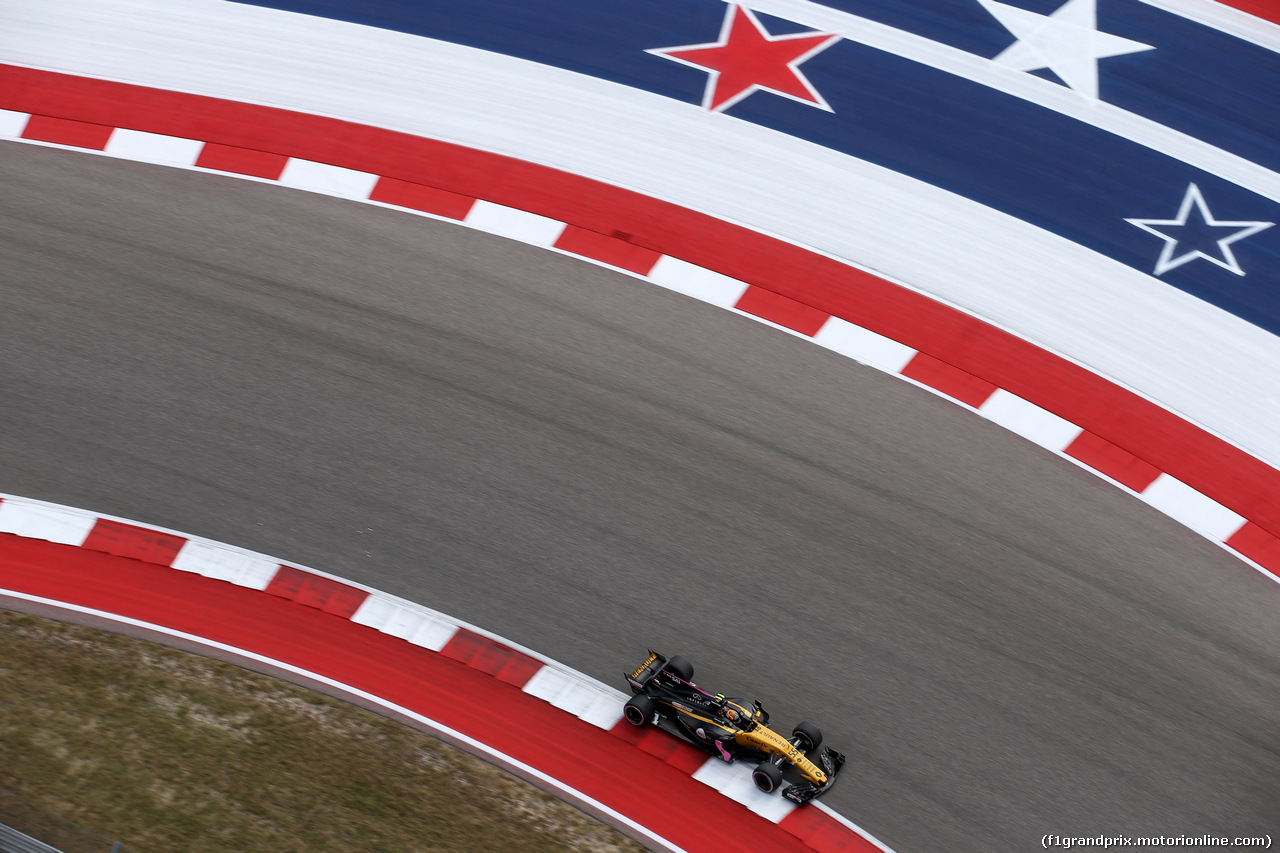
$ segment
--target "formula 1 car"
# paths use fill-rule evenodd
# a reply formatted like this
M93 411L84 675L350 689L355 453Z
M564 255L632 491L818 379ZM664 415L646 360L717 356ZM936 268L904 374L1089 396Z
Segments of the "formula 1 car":
M822 733L809 722L797 723L789 740L768 727L769 715L758 700L749 705L744 700L707 692L692 682L693 666L681 655L667 659L651 650L646 661L625 676L634 695L624 704L624 717L635 726L654 725L701 748L726 762L757 761L751 777L756 787L767 795L786 785L781 795L801 805L827 792L847 759L844 755L822 745ZM783 768L795 768L789 774Z

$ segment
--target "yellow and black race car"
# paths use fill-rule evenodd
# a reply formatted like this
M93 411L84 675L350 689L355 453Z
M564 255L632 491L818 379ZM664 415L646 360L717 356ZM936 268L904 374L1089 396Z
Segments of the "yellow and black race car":
M624 704L624 716L635 726L653 725L684 739L728 763L739 760L758 762L751 776L758 790L769 794L783 787L783 796L801 805L829 790L845 761L845 755L822 746L822 733L808 722L797 723L789 740L768 727L769 716L758 700L748 705L745 700L710 693L692 682L693 666L681 655L667 659L651 650L646 660L626 676L634 696Z

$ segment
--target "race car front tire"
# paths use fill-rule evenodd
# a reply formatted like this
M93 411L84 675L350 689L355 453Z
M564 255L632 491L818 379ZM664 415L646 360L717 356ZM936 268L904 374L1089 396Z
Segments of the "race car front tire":
M766 794L773 793L781 784L783 777L783 770L771 762L767 761L757 765L752 774L752 780L758 790Z
M656 708L652 700L645 696L632 696L624 705L624 716L630 724L637 726L643 726L653 719L656 712Z
M820 730L812 724L807 722L800 722L795 727L792 737L800 739L799 748L807 753L815 752L821 745L823 741L823 736Z

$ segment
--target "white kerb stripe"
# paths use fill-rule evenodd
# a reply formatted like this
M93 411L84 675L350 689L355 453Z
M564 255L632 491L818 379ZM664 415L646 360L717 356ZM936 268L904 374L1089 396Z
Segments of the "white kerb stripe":
M26 113L4 110L0 110L0 138L9 139L18 139L25 130L30 116Z
M1245 518L1168 474L1162 474L1138 496L1144 501L1168 516L1212 540L1222 542L1229 538L1241 528L1245 522Z
M191 539L187 541L171 564L172 568L258 590L265 590L281 567L277 561L258 554L208 541Z
M1056 452L1061 452L1083 432L1081 428L1058 416L1003 389L997 389L978 410L983 417L1043 447Z
M205 144L201 141L116 127L111 135L103 153L121 158L161 165L187 167L194 166Z
M892 374L899 374L915 355L917 351L901 343L850 323L832 315L812 338L815 343L864 364Z
M0 505L0 533L9 533L29 538L41 539L60 544L82 546L98 519L95 515L7 497Z
M623 718L622 702L613 699L601 693L596 693L594 701L580 712L577 715L580 720L606 730L610 730L620 722Z
M352 617L353 622L371 627L383 633L401 638L413 644L435 651L441 651L458 631L460 624L439 613L375 594L370 594Z
M548 702L554 706L602 729L610 729L622 719L622 707L626 697L620 692L586 679L571 671L552 665L545 665L525 684L524 692Z
M549 248L558 240L565 228L565 224L553 219L513 208L478 199L472 207L465 220L465 224L484 231L534 245Z
M747 290L748 284L717 272L665 255L657 261L647 278L653 283L722 308L733 308Z
M751 777L754 767L741 764L728 764L717 758L710 758L693 774L693 778L715 789L724 795L742 804L757 814L774 823L778 823L797 807L794 803L781 797L779 793L765 794L756 788Z
M369 173L290 157L279 180L282 185L338 197L366 201L378 180L378 176Z

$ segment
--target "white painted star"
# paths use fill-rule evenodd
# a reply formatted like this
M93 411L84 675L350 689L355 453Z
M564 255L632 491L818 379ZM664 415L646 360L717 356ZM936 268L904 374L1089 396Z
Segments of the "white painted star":
M1130 218L1125 221L1163 239L1165 243L1153 273L1158 276L1197 258L1201 258L1241 276L1246 274L1240 267L1230 246L1234 243L1273 226L1273 222L1215 220L1209 210L1201 192L1195 183L1190 183L1175 219L1163 220ZM1180 239L1156 228L1163 225L1166 229L1188 228L1189 224L1193 228L1202 225L1207 228L1233 229L1229 235L1214 241L1221 256L1215 256L1195 248L1175 255ZM1194 207L1198 222L1189 222Z
M1150 45L1098 31L1096 16L1096 0L1068 0L1052 14L1046 16L993 0L977 1L1017 38L1016 42L997 55L993 61L1020 71L1050 70L1073 90L1092 100L1098 99L1098 59L1155 49Z

